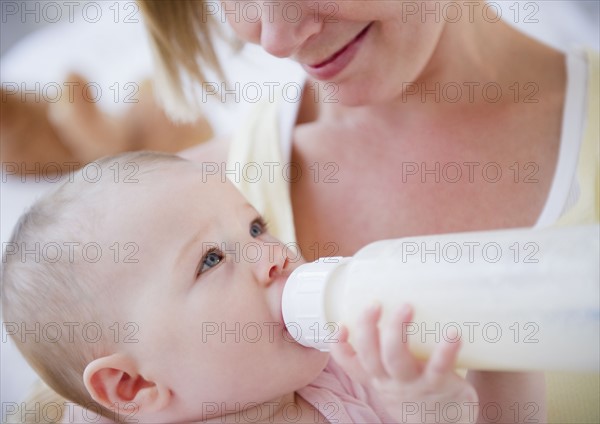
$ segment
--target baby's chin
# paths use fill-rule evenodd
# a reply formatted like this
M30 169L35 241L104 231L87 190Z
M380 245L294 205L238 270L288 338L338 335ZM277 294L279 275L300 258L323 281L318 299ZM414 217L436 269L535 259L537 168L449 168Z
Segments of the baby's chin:
M299 379L297 386L292 390L298 390L310 384L321 374L328 364L330 357L330 353L320 351L317 349L307 347L297 344L297 346L300 350L302 356L301 360L295 361L293 365L292 365L298 373Z

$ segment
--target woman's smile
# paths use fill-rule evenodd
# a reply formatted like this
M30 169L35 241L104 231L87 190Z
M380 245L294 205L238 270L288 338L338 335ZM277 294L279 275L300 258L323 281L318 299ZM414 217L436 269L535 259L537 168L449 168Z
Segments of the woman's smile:
M343 70L352 60L355 56L363 40L374 22L371 22L363 29L349 42L343 47L324 60L315 64L311 65L303 63L302 65L306 72L310 74L314 78L320 80L325 80L333 78Z

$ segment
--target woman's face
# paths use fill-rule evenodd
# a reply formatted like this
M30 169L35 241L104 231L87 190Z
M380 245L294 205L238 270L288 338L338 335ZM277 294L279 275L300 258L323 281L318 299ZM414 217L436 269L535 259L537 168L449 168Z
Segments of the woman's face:
M238 36L249 42L259 44L269 53L278 57L288 57L300 63L309 75L315 80L334 83L337 89L336 98L344 105L361 105L381 102L400 96L403 84L415 81L423 70L434 51L443 27L444 19L436 19L435 10L441 8L443 2L421 2L394 0L281 0L266 1L244 0L223 0L221 4L221 12ZM426 9L435 12L426 14Z

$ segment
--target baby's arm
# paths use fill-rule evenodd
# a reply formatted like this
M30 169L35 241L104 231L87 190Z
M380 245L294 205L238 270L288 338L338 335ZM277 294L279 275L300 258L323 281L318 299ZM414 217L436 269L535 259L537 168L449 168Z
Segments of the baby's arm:
M337 343L332 344L331 352L334 358L350 376L374 392L386 408L387 412L399 422L408 423L439 423L444 422L475 423L478 416L478 395L473 385L454 372L455 362L461 343L444 342L438 346L426 363L415 358L408 349L405 323L411 322L412 310L407 306L395 312L390 323L380 332L377 325L381 315L381 307L374 307L366 311L357 328L352 347L348 342L348 330L342 326Z

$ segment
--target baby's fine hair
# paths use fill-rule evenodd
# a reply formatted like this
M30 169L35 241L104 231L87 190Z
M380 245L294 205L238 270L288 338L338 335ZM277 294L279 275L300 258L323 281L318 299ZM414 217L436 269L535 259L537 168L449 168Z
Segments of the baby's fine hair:
M143 183L143 176L156 173L170 166L188 162L177 156L151 152L134 152L100 159L67 176L57 188L34 203L28 211L21 216L3 253L1 276L3 318L7 331L26 360L50 388L69 400L112 419L116 418L115 413L102 407L90 397L84 385L82 376L86 366L95 359L112 353L110 308L117 294L109 283L111 276L100 266L93 267L97 249L87 253L84 248L93 244L94 235L102 234L104 217L111 212L106 203L123 184ZM107 245L102 254L111 254ZM104 336L95 341L100 330Z

